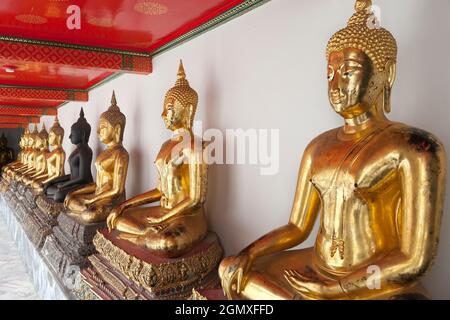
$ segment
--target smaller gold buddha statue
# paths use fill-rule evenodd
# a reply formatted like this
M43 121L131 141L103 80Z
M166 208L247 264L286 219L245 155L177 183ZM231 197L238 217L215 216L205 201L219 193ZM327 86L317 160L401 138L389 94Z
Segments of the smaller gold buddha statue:
M96 181L69 193L65 198L64 205L68 211L68 215L81 222L86 223L96 223L105 221L111 208L121 202L125 199L125 186L129 159L129 155L122 143L126 120L125 116L117 105L115 93L113 92L111 104L108 110L101 115L97 131L100 141L106 145L107 149L100 153L96 160L95 165L97 170Z
M47 171L47 158L49 151L49 147L48 138L49 136L44 124L43 123L42 129L36 137L35 142L35 146L36 150L35 157L34 168L29 172L22 175L18 180L27 186L31 185L34 180L35 179L43 174Z
M25 157L25 161L24 164L14 168L11 172L10 170L9 179L18 181L20 176L27 174L33 170L35 165L35 159L37 150L36 149L36 138L39 133L36 125L34 125L33 131L28 134L27 141L27 149Z
M64 129L60 126L59 121L56 116L52 127L50 128L48 138L49 145L54 149L51 152L47 154L46 163L46 170L40 174L33 177L33 180L30 184L35 191L42 194L44 184L52 180L65 174L64 165L66 155L64 149L62 148L62 144L64 136Z
M198 102L197 92L191 88L186 76L182 62L180 62L176 84L166 94L163 106L162 118L166 126L172 133L172 137L163 143L155 161L159 178L156 188L118 204L111 212L107 219L107 229L97 230L93 243L97 252L88 257L90 266L81 271L83 292L88 291L93 292L102 299L184 299L192 295L192 288L211 288L217 285L217 270L223 251L216 233L208 232L204 206L207 192L207 162L203 157L206 144L198 137L194 136L192 128Z
M27 141L29 133L29 129L27 127L19 140L19 144L20 150L17 157L16 161L10 163L6 165L2 168L2 177L5 181L6 179L9 171L12 170L17 167L24 165L26 153L27 151Z
M165 99L162 116L167 128L173 132L172 138L165 142L162 146L155 162L159 175L159 182L156 188L122 203L113 210L107 220L109 230L117 230L118 238L127 240L139 246L145 247L152 253L159 256L172 258L180 256L204 238L207 232L207 225L203 206L206 199L207 179L207 166L203 161L203 148L202 141L193 134L192 127L198 101L198 96L195 90L191 88L185 74L182 62L180 62L177 81L174 87L167 92ZM159 202L156 206L147 207L143 205Z
M14 160L14 151L9 147L8 146L8 142L6 137L4 133L3 132L0 138L0 170L6 165L10 163Z

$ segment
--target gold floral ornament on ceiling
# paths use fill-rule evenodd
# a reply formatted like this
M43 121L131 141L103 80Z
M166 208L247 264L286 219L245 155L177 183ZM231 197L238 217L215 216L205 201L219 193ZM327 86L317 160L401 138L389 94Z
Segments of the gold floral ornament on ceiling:
M88 23L95 26L109 28L113 27L114 23L114 22L113 18L103 17L88 17L87 20Z
M18 15L14 18L19 21L24 23L33 24L43 24L47 23L48 19L44 17L32 14L20 14L22 15Z
M145 0L135 4L134 9L136 11L143 14L150 15L162 15L167 13L169 8L165 5L157 2Z

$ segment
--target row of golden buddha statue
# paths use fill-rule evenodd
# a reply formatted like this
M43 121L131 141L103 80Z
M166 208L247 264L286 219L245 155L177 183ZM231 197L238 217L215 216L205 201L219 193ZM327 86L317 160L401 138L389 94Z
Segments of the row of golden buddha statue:
M64 175L65 154L62 145L64 131L56 120L48 135L45 129L25 132L20 142L21 151L17 161L5 166L2 174L4 183L19 182L33 189L36 194L45 194L47 200L62 203L65 211L59 215L56 229L46 242L73 245L68 239L67 229L76 230L75 240L90 238L96 249L85 254L87 261L81 273L85 285L99 298L182 298L190 289L220 287L215 278L219 274L223 291L229 299L419 299L427 296L419 280L430 267L437 250L443 205L446 173L445 149L430 133L387 119L386 114L391 110L390 97L396 73L397 43L388 30L368 25L372 18L371 1L358 0L348 25L333 36L327 45L329 97L332 107L344 120L344 126L322 133L307 146L300 167L296 192L290 219L286 225L267 234L234 256L221 260L222 250L216 235L208 231L204 208L207 186L207 167L201 150L193 147L204 142L192 133L192 125L198 102L198 94L189 86L182 63L179 68L177 83L166 93L162 118L173 136L163 144L155 162L159 174L158 185L150 191L126 200L125 187L129 156L122 143L126 120L119 108L114 93L109 109L101 115L97 133L106 148L94 161L97 172L95 182L91 174L92 151L88 144L91 129L82 112L79 119L71 128L70 140L77 147L68 159L71 173ZM320 211L320 226L314 247L300 250L288 250L302 244L310 235ZM376 275L377 286L369 286L371 275Z

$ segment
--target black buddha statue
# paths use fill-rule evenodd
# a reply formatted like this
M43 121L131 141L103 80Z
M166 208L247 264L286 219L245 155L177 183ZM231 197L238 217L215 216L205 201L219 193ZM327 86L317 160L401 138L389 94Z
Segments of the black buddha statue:
M91 171L91 165L93 153L88 144L91 131L91 127L85 118L83 109L81 109L79 119L71 126L71 133L69 137L73 145L76 145L76 149L71 154L68 159L70 167L70 174L59 177L52 180L44 185L44 191L47 196L57 202L63 203L67 194L82 186L93 182L93 179Z

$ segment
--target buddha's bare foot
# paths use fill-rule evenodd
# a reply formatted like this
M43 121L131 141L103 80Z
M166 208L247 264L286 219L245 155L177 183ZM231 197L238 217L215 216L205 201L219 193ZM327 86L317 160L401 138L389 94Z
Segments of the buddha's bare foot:
M118 236L119 239L128 241L133 243L139 246L143 246L145 243L145 237L141 235L138 235L126 233L120 233Z

